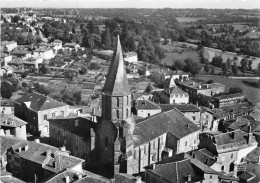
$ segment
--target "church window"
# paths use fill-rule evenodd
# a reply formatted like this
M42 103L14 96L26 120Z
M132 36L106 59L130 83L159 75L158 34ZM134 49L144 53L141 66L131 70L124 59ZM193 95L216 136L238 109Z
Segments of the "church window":
M129 104L129 96L127 96L127 107Z
M116 110L117 119L121 118L120 117L120 113L119 110Z
M147 149L145 144L144 149L144 155L148 154L147 153Z
M130 116L129 115L128 113L129 113L128 109L126 109L126 117Z
M120 103L119 97L117 97L117 107L119 107Z

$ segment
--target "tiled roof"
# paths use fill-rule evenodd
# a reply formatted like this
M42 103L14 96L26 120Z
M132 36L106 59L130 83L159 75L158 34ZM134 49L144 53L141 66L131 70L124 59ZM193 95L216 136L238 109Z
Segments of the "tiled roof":
M16 137L10 136L0 136L1 146L1 156L10 148L14 145L22 141L25 141L22 139L20 139Z
M177 111L173 109L173 110L168 111L161 113L155 115L147 118L145 118L138 123L137 123L133 133L135 140L134 142L136 147L142 144L146 143L159 136L168 132L172 134L178 139L179 139L195 132L199 131L199 128L192 122L187 118Z
M160 107L161 107L163 111L167 111L171 110L175 108L181 112L200 112L200 109L195 106L196 105L188 104L161 104Z
M84 170L81 172L76 171L71 169L67 169L65 170L60 172L56 174L50 178L44 181L46 183L64 183L66 178L64 177L68 177L69 181L69 182L78 183L108 183L112 182L110 180L106 178L88 171ZM81 176L81 177L78 176L82 175Z
M251 162L254 163L259 163L260 165L260 158L259 160L260 156L260 147L256 147L256 148L247 154L246 159L246 160Z
M115 183L120 183L129 182L130 180L134 181L137 179L132 175L124 173L116 173L114 177L115 181Z
M246 171L245 171L239 175L238 176L239 178L245 181L249 181L250 179L255 178L255 175L250 172Z
M167 180L174 183L183 183L187 182L188 176L189 174L191 177L191 181L195 181L195 182L203 180L203 177L199 177L196 172L194 167L191 162L190 159L186 159L172 158L172 157L168 159L170 159L173 161L169 162L169 161L166 163L160 162L158 165L157 162L154 170L146 170L152 172L158 176L162 177Z
M186 98L188 95L188 93L182 90L178 87L176 86L177 87L172 87L164 89L164 91L170 94L183 94Z
M121 96L130 95L131 93L128 83L125 67L123 59L122 50L120 40L118 35L117 41L117 45L115 48L114 53L109 69L105 84L103 90L101 91L107 95L116 96Z
M222 133L214 136L215 140L216 144L215 142L218 152L221 151L227 151L238 150L249 146L247 142L247 138L248 134L239 129L231 132ZM257 144L257 143L254 136L253 135L251 144ZM235 134L235 138L233 138L234 132Z
M41 111L49 109L52 109L64 106L68 105L67 104L60 102L51 98L47 96L41 95L43 94L35 93L35 92L24 96L16 100L15 102L20 103L20 104L25 103L27 107L36 111Z
M236 94L223 95L216 97L215 98L219 100L230 99L240 97L238 98L243 98L246 96L244 94L240 93L234 93Z
M136 110L156 110L161 109L161 107L151 101L147 100L136 100L135 102L135 106Z
M27 124L28 123L15 116L11 114L1 114L1 120L0 118L1 126L12 127L19 127Z
M68 168L71 168L77 165L82 164L85 160L72 156L71 156L67 154L58 152L55 156L49 159L43 167L43 168L53 172L59 172ZM55 161L55 165L54 163Z
M195 159L196 159L201 162L209 166L213 165L216 162L215 155L214 155L209 151L207 149L203 148L203 149L191 151L193 152L191 153L195 155Z
M210 109L206 107L202 106L200 108L201 113L207 112L211 114L213 114L213 111Z
M85 138L89 138L90 136L91 128L95 128L96 127L96 123L85 118L81 117L75 117L73 118L56 118L49 119L49 122L70 132L77 135ZM78 121L77 124L79 126L76 126L76 121Z

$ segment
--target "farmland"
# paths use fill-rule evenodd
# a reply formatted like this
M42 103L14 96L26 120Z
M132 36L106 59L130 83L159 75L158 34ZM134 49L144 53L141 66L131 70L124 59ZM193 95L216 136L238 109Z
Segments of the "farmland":
M237 79L232 79L224 77L214 76L215 77L209 76L198 76L198 79L201 79L207 81L211 79L215 82L225 84L226 88L226 91L228 91L230 87L240 87L243 91L243 92L250 102L252 102L255 106L256 104L258 109L259 108L260 110L260 89L247 85L244 84L245 81L256 82L258 81L253 79L249 80Z
M167 55L163 60L162 58L162 63L163 63L170 66L171 65L173 64L175 60L183 60L187 58L190 58L199 63L200 62L200 58L199 53L194 49L196 48L182 46L182 44L178 43L173 43L171 44L165 45L161 45L161 48L165 49L167 51Z

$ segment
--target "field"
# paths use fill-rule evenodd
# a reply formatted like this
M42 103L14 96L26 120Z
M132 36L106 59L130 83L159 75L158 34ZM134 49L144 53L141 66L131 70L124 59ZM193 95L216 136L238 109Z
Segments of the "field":
M226 91L228 91L230 87L240 87L243 91L243 92L250 102L252 102L255 106L256 104L258 109L259 108L260 110L260 89L245 84L243 83L247 81L252 82L257 82L257 80L249 79L251 80L236 79L232 79L224 77L214 76L215 77L207 76L198 76L198 79L201 79L207 81L211 79L215 82L225 84L226 88Z
M204 19L202 18L188 17L177 17L175 18L179 21L177 22L182 22L180 23L184 22L186 23L190 22L194 22L201 19Z
M177 43L172 43L174 44L162 45L161 44L161 48L165 49L167 51L167 55L163 60L162 58L162 63L165 63L167 65L171 65L173 64L175 60L183 60L187 58L190 58L199 63L200 61L199 53L193 48L189 47L182 47L181 44Z

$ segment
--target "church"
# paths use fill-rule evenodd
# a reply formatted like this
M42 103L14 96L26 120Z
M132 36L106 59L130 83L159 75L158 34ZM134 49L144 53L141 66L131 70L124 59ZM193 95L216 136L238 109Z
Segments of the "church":
M120 40L118 36L116 45L105 83L102 93L102 114L97 120L96 139L95 143L98 158L97 162L100 170L103 170L102 175L109 177L113 177L115 173L138 174L144 172L144 167L148 166L161 160L166 157L196 149L199 142L199 128L191 121L178 111L174 109L145 118L134 120L133 115L131 111L132 97L126 74Z

